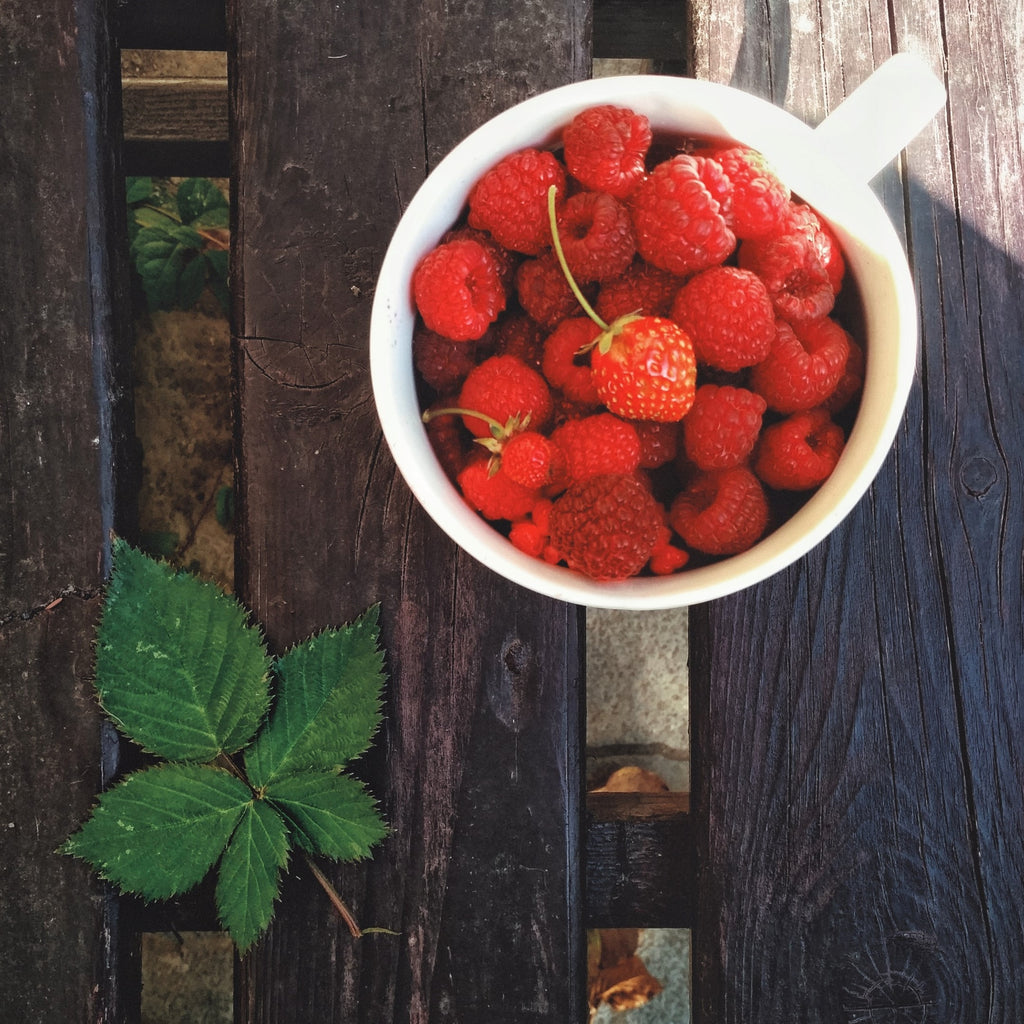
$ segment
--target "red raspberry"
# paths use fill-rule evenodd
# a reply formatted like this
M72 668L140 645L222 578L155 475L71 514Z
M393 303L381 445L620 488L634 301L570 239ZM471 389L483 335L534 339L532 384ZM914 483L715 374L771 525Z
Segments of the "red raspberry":
M518 483L499 470L492 473L491 459L482 452L479 456L471 457L457 477L457 482L467 503L489 520L515 520L527 515L539 497L537 490Z
M655 317L626 318L614 323L609 331L603 333L591 354L592 379L602 400L610 411L625 418L671 422L680 420L690 408L695 390L696 364L691 339L685 331L671 320Z
M578 312L579 304L554 253L549 251L535 258L524 260L516 274L516 291L520 305L533 320L546 327L552 328L563 319Z
M442 243L457 240L473 240L484 246L494 258L504 290L509 293L513 287L515 272L522 258L519 254L513 252L499 245L487 232L468 227L460 227L448 231L441 239Z
M532 557L541 558L548 543L547 535L531 519L522 519L513 523L510 529L508 539L519 550Z
M705 384L698 388L692 408L682 422L683 446L686 457L701 470L729 468L743 463L753 450L761 430L763 415L767 408L765 400L759 395L740 387Z
M564 158L569 172L587 189L606 192L619 198L627 197L645 173L645 159L652 140L652 132L647 118L627 108L604 105L587 109L576 115L563 132Z
M552 432L551 439L565 453L567 478L571 483L580 482L598 474L631 474L638 468L641 456L641 445L636 429L629 423L606 411L579 419L568 420Z
M860 394L863 387L865 371L864 349L847 334L849 352L843 373L835 390L824 403L824 407L832 414L838 413L852 403Z
M672 539L672 530L667 526L662 526L659 535L647 566L654 575L668 575L677 571L686 565L689 560L689 553L671 543Z
M549 515L551 545L562 555L570 568L599 581L623 579L636 575L646 564L654 551L663 522L661 508L644 485L631 475L602 474L574 484L554 502Z
M830 476L836 465L845 443L844 431L833 422L825 408L796 413L781 422L766 427L758 444L754 470L761 480L770 487L782 490L809 490L818 486Z
M764 237L778 230L787 211L790 197L789 189L777 176L760 153L742 145L713 150L710 154L721 166L731 185L731 200L728 221L735 235L740 239Z
M580 284L613 278L622 273L630 266L636 253L636 242L629 211L619 200L604 192L581 192L568 198L557 214L557 229L564 256L574 279Z
M470 192L468 222L471 227L487 231L505 248L530 255L537 254L551 242L546 195L550 186L555 185L559 195L564 194L566 181L564 168L549 151L528 148L505 157L479 179Z
M476 342L455 342L421 326L414 329L412 346L414 365L425 382L437 391L442 393L456 389L476 364Z
M674 297L683 283L682 279L675 275L637 260L621 276L602 282L594 306L595 310L602 319L610 323L622 316L637 313L644 315L669 317Z
M802 233L812 246L825 270L835 293L840 291L845 273L845 263L839 243L831 229L813 208L804 203L790 203L784 229L788 233Z
M549 383L573 402L593 406L601 402L592 379L588 350L601 331L589 317L571 317L561 321L544 342L542 370Z
M736 238L725 222L721 205L703 179L709 172L702 159L688 154L680 154L659 164L636 189L630 199L639 252L651 264L676 274L685 275L722 263L734 250Z
M527 315L514 314L501 317L493 329L494 343L494 354L514 355L527 365L536 370L541 370L545 332L539 324Z
M454 480L465 465L467 457L463 443L463 434L459 417L453 414L447 415L429 415L435 410L441 410L451 406L451 402L442 400L429 408L425 420L425 427L430 444L442 468L450 479Z
M524 486L537 489L547 486L564 475L566 461L564 453L550 440L539 432L527 430L512 435L502 446L500 458L500 468L508 477Z
M470 240L457 240L439 245L422 259L413 274L413 289L416 305L427 327L441 335L456 341L478 340L505 307L506 297L497 263L488 250L478 242Z
M492 434L491 420L503 425L514 418L523 424L529 416L529 427L539 430L546 424L552 414L552 401L548 387L542 376L512 355L490 356L471 371L464 382L459 394L457 407L471 412L463 415L463 423L475 437L485 437Z
M691 335L697 362L733 373L767 358L775 335L775 315L771 299L762 281L754 273L731 266L718 266L698 273L680 289L673 303L671 317Z
M825 318L809 324L791 325L782 320L776 321L777 333L768 357L751 370L750 387L764 398L770 408L783 414L810 409L827 401L834 392L846 366L849 348L846 332L834 321Z
M637 432L641 444L640 469L654 469L672 462L676 457L678 444L679 424L674 422L631 421Z
M762 485L756 476L746 467L738 466L732 468L699 473L673 501L669 514L670 524L690 548L712 555L731 555L747 550L763 535L768 523L768 504Z

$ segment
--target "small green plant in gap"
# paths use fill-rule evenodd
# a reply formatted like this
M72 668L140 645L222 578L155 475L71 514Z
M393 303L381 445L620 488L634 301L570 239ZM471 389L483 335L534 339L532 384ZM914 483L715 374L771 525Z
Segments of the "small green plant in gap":
M362 934L312 855L343 861L363 859L388 833L371 793L345 767L368 749L381 721L381 696L385 677L376 604L347 626L319 633L273 659L242 605L213 584L151 558L118 539L97 637L95 683L102 709L125 735L155 758L101 794L87 822L61 846L61 852L78 856L123 891L154 900L170 898L195 886L215 867L217 914L240 952L250 947L271 923L280 879L293 850L302 854L355 935Z
M192 308L197 303L205 287L209 287L225 311L229 311L228 274L229 225L230 216L228 200L216 184L207 178L187 178L174 190L161 181L148 177L129 177L126 182L126 196L129 209L129 241L131 261L138 274L150 311Z

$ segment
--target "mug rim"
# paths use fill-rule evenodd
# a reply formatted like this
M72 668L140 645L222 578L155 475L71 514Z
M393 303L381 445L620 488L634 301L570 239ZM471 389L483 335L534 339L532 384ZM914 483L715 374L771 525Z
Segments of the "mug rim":
M903 415L916 367L918 340L916 297L903 245L877 197L866 183L854 181L815 144L813 128L773 103L733 87L694 79L660 75L627 75L585 80L540 93L506 109L471 132L440 161L410 200L396 228L381 265L371 313L370 356L372 386L383 433L400 472L423 509L458 546L500 575L545 596L580 605L628 610L681 608L732 594L772 576L805 555L831 533L862 498L887 457ZM794 515L746 551L709 565L668 575L600 583L563 566L552 566L517 549L465 502L436 459L419 416L411 351L412 330L416 317L409 286L414 267L458 217L477 178L503 156L528 146L550 145L575 112L600 103L615 103L647 114L654 130L728 137L762 152L794 193L823 215L835 232L863 297L866 337L895 338L894 344L868 343L866 372L861 404L837 469ZM685 109L689 121L682 127L677 119ZM865 295L865 276L872 278Z

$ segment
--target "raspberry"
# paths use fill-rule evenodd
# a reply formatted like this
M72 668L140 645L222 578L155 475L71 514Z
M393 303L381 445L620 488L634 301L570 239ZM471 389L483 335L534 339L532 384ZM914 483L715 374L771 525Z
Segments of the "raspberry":
M555 185L559 195L564 194L566 181L564 168L549 151L527 148L505 157L479 179L470 192L468 222L470 226L489 232L498 243L506 248L529 255L535 255L551 243L547 209L548 186Z
M476 364L476 344L472 342L455 342L419 325L414 331L412 346L414 364L424 381L437 391L442 393L456 389Z
M826 400L823 404L830 413L834 414L846 408L860 393L863 387L865 370L865 358L863 348L847 335L849 351L843 373L835 390Z
M551 545L562 555L570 568L599 581L623 579L636 575L648 562L656 545L662 525L661 509L648 490L632 475L602 474L574 484L554 502L549 515Z
M457 482L467 503L489 520L515 520L527 515L538 498L538 492L513 480L499 470L492 473L489 457L482 453L470 459L457 476Z
M430 444L442 468L450 479L455 479L465 464L466 456L462 440L461 424L458 416L453 414L445 415L429 415L435 410L440 410L450 404L442 400L430 408L425 418L425 427Z
M513 434L504 444L501 451L500 468L509 478L527 487L538 489L550 484L565 473L565 455L553 442L539 432L529 430Z
M730 372L734 372L762 361L769 353L775 334L775 317L772 302L763 283L753 272L730 266L718 266L698 273L680 289L673 303L671 317L691 335L697 362Z
M599 316L609 323L624 315L637 313L644 315L669 317L673 299L684 281L677 276L638 260L619 276L601 283L594 307Z
M764 237L777 231L788 209L790 194L788 187L774 173L760 153L742 145L713 150L709 155L720 164L731 185L731 203L727 220L735 235L740 239Z
M696 377L696 363L690 336L672 320L655 317L624 318L616 322L601 337L591 353L592 378L602 400L610 411L626 418L671 422L680 420L689 409L693 399Z
M693 406L682 422L683 447L686 457L701 470L723 469L742 464L753 450L761 430L763 415L767 408L765 400L759 395L740 387L705 384L698 388Z
M416 304L426 326L437 333L456 341L478 340L505 307L506 297L496 261L480 243L472 240L457 240L439 245L422 259L413 274L413 291Z
M500 279L504 290L509 293L513 287L515 272L522 257L498 244L487 232L467 227L462 227L448 231L441 239L442 243L457 240L473 240L484 246L492 256L498 269Z
M824 268L835 293L840 291L845 271L845 263L840 245L831 230L814 209L804 203L790 203L785 224L786 233L802 233L811 245Z
M568 266L577 283L585 283L613 278L622 273L631 265L636 252L636 243L629 211L619 200L604 192L582 192L572 196L564 203L557 215L558 234Z
M645 173L645 159L652 140L652 132L647 118L627 108L604 105L585 110L576 115L563 131L564 158L569 171L585 188L608 193L618 198L627 197Z
M494 335L494 354L514 355L527 365L536 370L541 370L545 332L539 324L527 315L513 314L501 318L493 329Z
M678 444L679 424L674 422L632 421L641 444L640 469L654 469L672 462L676 457Z
M492 433L491 425L484 417L503 425L515 417L522 424L529 416L529 425L534 429L540 429L546 424L552 413L552 401L548 387L542 376L512 355L490 356L471 371L464 382L459 394L457 405L460 409L472 411L463 415L463 423L475 437L485 437Z
M818 408L804 412L799 412L765 429L759 442L754 467L755 472L765 484L775 489L803 491L817 487L830 476L836 465L845 443L843 429L833 422L825 409Z
M780 320L776 322L777 333L768 357L751 370L750 387L764 398L770 408L778 412L787 413L806 410L822 404L833 394L846 367L849 345L845 331L834 321L824 318L813 323L795 326Z
M567 475L570 482L580 482L598 474L631 474L638 468L641 456L640 441L635 427L606 411L579 419L568 420L552 432L551 439L565 454Z
M526 313L536 322L551 329L560 321L577 312L579 308L578 301L573 293L554 253L547 252L535 258L525 260L518 269L516 276L516 290L519 302Z
M542 372L550 384L561 391L569 400L586 405L598 405L600 400L592 380L592 374L588 355L579 354L593 344L601 330L587 317L571 317L562 321L544 342Z
M674 500L669 512L669 519L672 526L690 548L712 555L731 555L747 550L763 535L768 523L768 504L763 488L757 477L747 467L738 466L732 468L699 473Z
M542 557L548 542L546 534L531 519L522 519L513 523L510 529L508 539L516 548L528 555L538 558Z
M680 154L659 164L635 190L630 200L639 251L642 257L653 265L676 274L686 275L723 262L734 250L736 239L723 217L721 205L703 179L708 170L703 159L687 154Z
M659 531L659 535L648 563L649 570L655 575L670 575L685 566L689 559L689 553L671 543L673 533L669 527L663 526Z

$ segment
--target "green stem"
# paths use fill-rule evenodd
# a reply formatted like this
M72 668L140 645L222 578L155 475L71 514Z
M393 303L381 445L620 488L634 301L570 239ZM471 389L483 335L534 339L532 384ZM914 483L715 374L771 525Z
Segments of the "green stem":
M555 199L558 186L551 185L548 191L548 211L554 249L562 270L574 295L586 313L602 331L607 331L611 328L597 313L586 299L575 280L567 264L562 247L557 227L557 220Z

